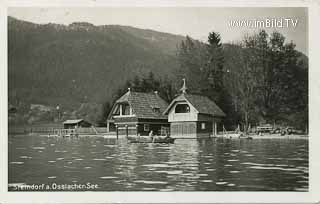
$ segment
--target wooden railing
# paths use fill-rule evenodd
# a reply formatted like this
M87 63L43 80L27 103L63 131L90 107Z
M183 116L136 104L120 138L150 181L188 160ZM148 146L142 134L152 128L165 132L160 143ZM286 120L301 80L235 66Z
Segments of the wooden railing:
M48 134L55 134L55 131L63 130L65 128L61 127L34 127L30 126L20 127L15 127L11 126L8 130L9 134L27 134L31 133ZM82 134L86 134L93 135L107 133L108 131L109 130L105 127L95 127L94 129L90 127L88 128L77 128L77 133L81 135Z

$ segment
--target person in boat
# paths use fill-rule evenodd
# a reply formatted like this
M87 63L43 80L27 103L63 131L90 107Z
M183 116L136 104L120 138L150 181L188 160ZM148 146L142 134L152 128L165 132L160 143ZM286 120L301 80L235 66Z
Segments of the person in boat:
M171 138L170 137L170 136L167 132L164 139L166 140Z
M149 133L149 136L151 139L152 142L154 140L153 131L152 129Z

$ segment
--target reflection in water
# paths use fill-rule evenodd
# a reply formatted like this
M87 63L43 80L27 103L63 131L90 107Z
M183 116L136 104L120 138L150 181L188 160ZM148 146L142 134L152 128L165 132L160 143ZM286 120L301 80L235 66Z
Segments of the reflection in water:
M9 136L9 190L14 190L10 187L16 185L31 184L84 184L89 183L99 185L98 191L304 191L308 190L308 140L267 139L241 140L176 140L175 144L131 144L124 140L107 139L96 137L64 138L32 136Z

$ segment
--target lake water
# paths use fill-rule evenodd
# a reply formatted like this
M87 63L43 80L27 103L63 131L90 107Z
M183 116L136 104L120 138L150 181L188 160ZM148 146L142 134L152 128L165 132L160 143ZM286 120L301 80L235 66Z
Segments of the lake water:
M9 190L17 190L11 186L39 184L61 186L77 184L97 184L95 191L308 191L308 139L255 139L251 140L239 139L225 140L221 139L201 140L176 140L174 144L130 144L124 139L107 139L100 137L59 138L53 137L9 135ZM82 189L87 191L92 189Z

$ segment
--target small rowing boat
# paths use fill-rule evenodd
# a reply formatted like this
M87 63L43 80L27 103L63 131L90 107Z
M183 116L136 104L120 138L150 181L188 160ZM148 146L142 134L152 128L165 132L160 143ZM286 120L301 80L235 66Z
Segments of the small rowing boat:
M175 140L175 138L173 138L166 136L152 136L154 137L146 136L137 136L133 137L129 137L128 139L130 142L131 143L160 143L173 144Z

